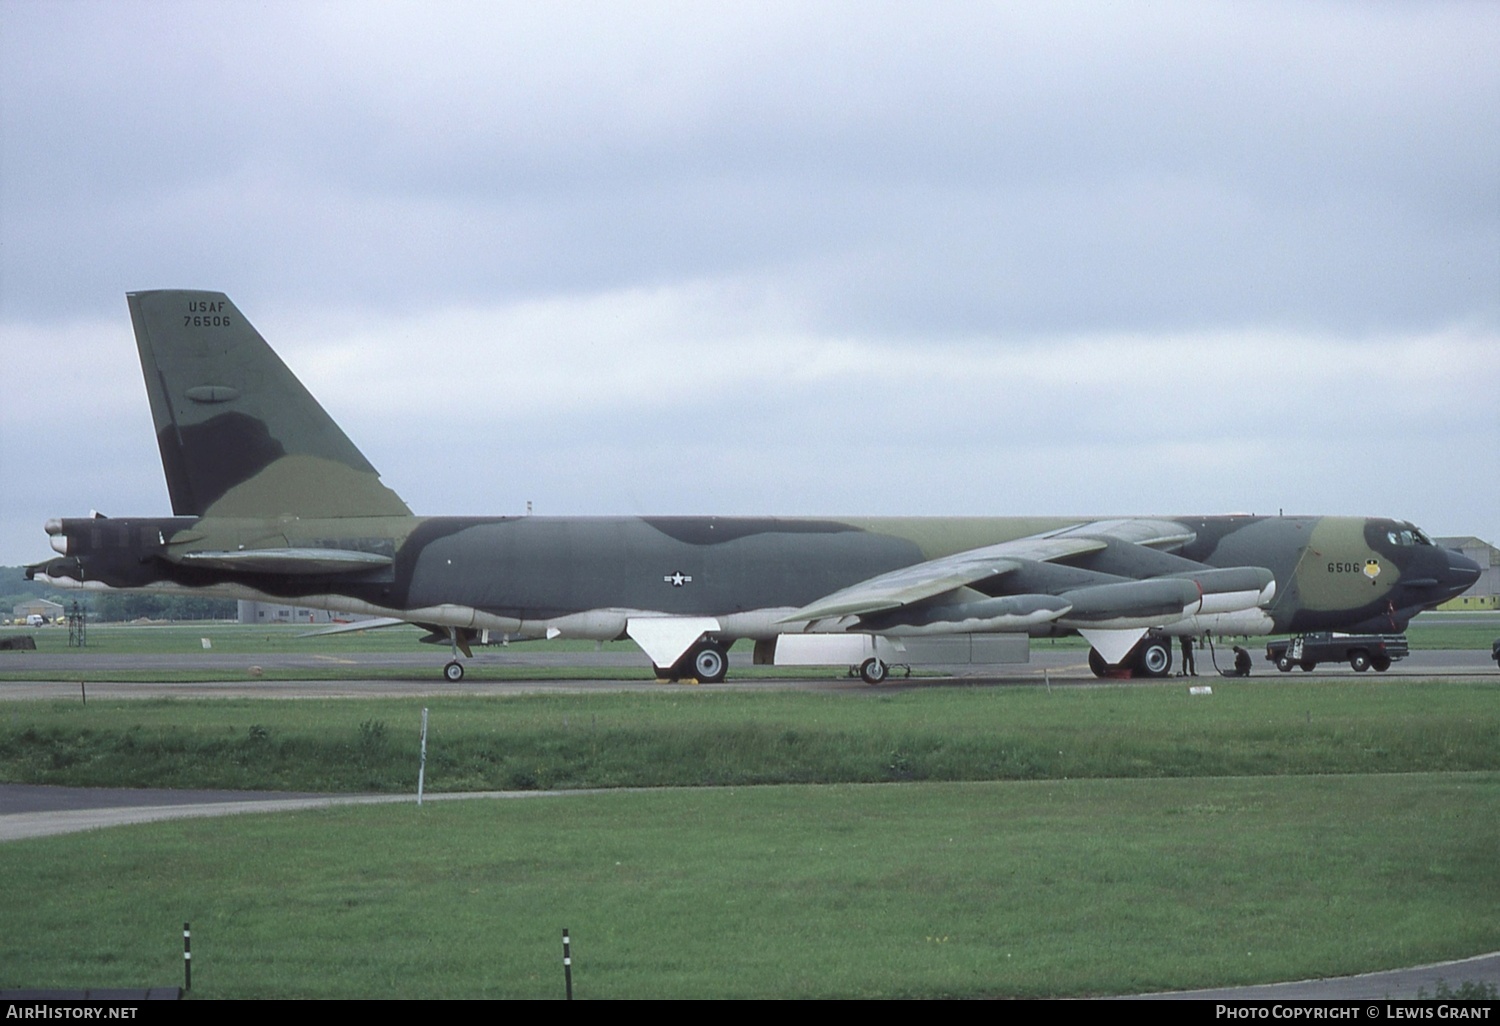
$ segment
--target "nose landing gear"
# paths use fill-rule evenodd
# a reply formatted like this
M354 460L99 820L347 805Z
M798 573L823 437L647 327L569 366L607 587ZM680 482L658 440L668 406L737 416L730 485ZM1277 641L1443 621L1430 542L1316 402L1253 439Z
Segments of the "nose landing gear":
M472 650L469 643L469 637L461 632L461 628L447 627L446 631L450 643L452 658L443 668L443 676L449 683L457 683L463 680L465 673L465 667L458 659L460 651L467 658L472 658Z

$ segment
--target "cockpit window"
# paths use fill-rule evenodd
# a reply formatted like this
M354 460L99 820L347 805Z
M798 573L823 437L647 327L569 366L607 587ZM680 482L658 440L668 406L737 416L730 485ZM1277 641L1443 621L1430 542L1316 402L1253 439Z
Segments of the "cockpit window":
M1418 529L1412 528L1404 528L1397 530L1388 531L1388 539L1391 544L1400 546L1431 545L1431 541Z

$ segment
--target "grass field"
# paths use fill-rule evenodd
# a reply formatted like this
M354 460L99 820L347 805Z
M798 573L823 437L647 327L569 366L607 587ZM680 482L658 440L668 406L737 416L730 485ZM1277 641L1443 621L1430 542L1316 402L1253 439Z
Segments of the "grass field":
M561 997L560 930L572 931L576 995L582 998L697 997L960 997L1112 994L1331 975L1459 957L1500 947L1500 773L723 788L377 807L167 823L0 846L0 986L139 986L180 981L180 923L194 924L194 997Z
M923 688L883 693L706 692L677 688L651 692L389 699L47 701L0 703L0 779L16 782L112 786L209 787L312 791L402 791L415 787L420 708L431 708L427 782L435 790L464 790L904 781L1214 776L1500 770L1500 682L1434 683L1399 679L1303 681L1299 678L1270 687L1255 681L1219 681L1212 696L1191 696L1181 683L1075 688Z
M146 986L180 980L180 923L194 922L195 997L560 997L560 929L572 930L578 997L890 997L1090 995L1269 981L1425 963L1500 948L1500 684L1371 679L1216 682L1212 697L1190 697L1181 683L1073 688L927 688L839 693L698 691L425 699L0 702L0 780L101 785L408 791L415 785L419 709L430 707L429 790L680 786L672 789L379 807L176 822L0 845L0 987Z

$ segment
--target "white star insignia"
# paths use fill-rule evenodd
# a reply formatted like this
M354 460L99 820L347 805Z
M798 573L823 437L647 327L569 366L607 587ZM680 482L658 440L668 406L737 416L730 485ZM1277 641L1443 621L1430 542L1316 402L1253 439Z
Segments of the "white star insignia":
M693 580L692 576L688 575L684 575L680 570L674 573L663 577L664 582L672 584L673 587L679 588Z

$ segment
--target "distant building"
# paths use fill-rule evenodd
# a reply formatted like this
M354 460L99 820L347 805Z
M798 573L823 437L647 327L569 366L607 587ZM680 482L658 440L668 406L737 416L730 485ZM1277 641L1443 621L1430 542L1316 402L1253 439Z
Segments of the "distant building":
M238 600L238 622L242 624L270 624L274 623L327 624L337 622L351 622L371 618L361 614L340 613L306 607L245 600Z
M64 615L64 607L59 603L44 599L31 599L13 606L13 616L18 619L23 620L28 616L38 614L46 618L48 622L56 621Z
M1481 569L1481 574L1477 582L1470 590L1438 607L1443 610L1490 609L1500 609L1500 549L1476 537L1447 537L1434 539L1438 545L1457 550L1477 563Z

